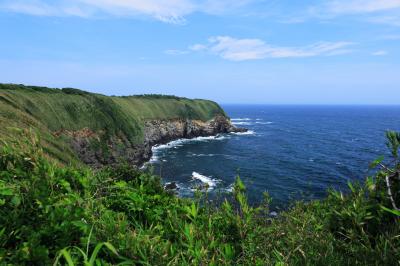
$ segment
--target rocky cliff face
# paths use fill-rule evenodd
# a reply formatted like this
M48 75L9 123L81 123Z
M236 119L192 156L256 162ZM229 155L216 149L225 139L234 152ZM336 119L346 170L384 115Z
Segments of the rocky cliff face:
M151 149L154 145L166 143L181 138L193 138L201 136L210 136L222 133L239 132L243 132L247 130L234 127L229 119L224 116L218 116L207 122L199 120L176 119L174 120L153 120L144 122L144 139L143 143L137 144L132 144L128 139L123 136L115 136L107 140L101 140L101 137L87 129L83 129L82 132L63 132L63 134L70 135L72 142L72 146L83 162L93 167L100 167L104 165L113 164L123 161L139 166L150 159L152 155Z

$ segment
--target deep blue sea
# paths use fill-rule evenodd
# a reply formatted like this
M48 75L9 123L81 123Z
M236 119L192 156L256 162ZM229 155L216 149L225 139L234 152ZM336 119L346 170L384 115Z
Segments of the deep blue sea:
M369 163L381 155L387 155L384 133L387 129L400 130L400 106L283 106L261 105L226 105L222 107L237 126L245 127L251 130L245 134L229 134L212 137L189 140L180 140L154 148L154 155L151 161L155 174L159 174L165 182L176 182L179 187L179 195L183 197L193 196L195 187L205 183L209 185L208 192L211 197L230 191L236 175L240 175L247 186L250 202L255 204L262 201L264 191L269 192L273 199L272 209L286 208L292 201L300 199L308 200L325 197L327 189L332 187L346 191L348 180L357 180L364 181L368 173Z

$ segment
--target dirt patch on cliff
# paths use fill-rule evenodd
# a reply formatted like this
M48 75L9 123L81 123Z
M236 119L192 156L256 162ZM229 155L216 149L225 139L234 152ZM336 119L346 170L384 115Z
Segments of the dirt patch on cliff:
M57 131L53 132L53 135L57 137L61 137L59 136L64 135L74 138L94 138L99 139L99 134L88 128L84 128L82 129L73 131L71 130L61 129Z

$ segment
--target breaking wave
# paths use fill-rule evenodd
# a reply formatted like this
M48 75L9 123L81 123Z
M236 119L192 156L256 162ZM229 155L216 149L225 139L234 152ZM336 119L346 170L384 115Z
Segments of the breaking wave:
M246 132L238 132L232 133L230 134L239 135L255 135L255 131L251 130L250 130Z
M150 163L154 163L159 161L158 153L162 151L162 150L180 147L187 143L199 142L218 141L230 138L230 136L228 135L218 135L216 136L198 137L190 139L180 139L173 141L169 142L165 144L156 145L152 147L152 154L153 154L150 160Z
M192 176L193 179L201 181L203 183L208 185L209 189L214 189L217 184L218 180L217 179L213 179L209 177L202 175L196 172L194 172L193 171Z
M252 125L252 123L248 122L239 122L233 121L232 124L237 125Z
M250 121L253 119L247 118L232 118L231 121Z
M274 123L269 121L267 122L261 122L257 121L256 124L260 124L265 125L273 124Z

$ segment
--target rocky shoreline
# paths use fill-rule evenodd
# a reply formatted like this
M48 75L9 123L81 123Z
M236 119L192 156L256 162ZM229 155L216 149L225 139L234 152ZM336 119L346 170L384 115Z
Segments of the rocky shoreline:
M235 127L227 117L220 115L211 120L206 122L199 120L180 119L166 120L149 120L144 122L143 142L139 144L132 144L125 136L114 136L107 140L106 147L98 135L87 129L80 130L83 132L57 132L58 135L62 134L70 136L73 149L84 163L95 168L99 168L106 165L115 164L123 161L138 166L138 167L149 161L152 156L152 147L156 145L165 144L171 141L179 139L192 139L190 138L213 136L223 133L229 133L246 132L247 129ZM102 144L107 149L96 148L94 143Z

